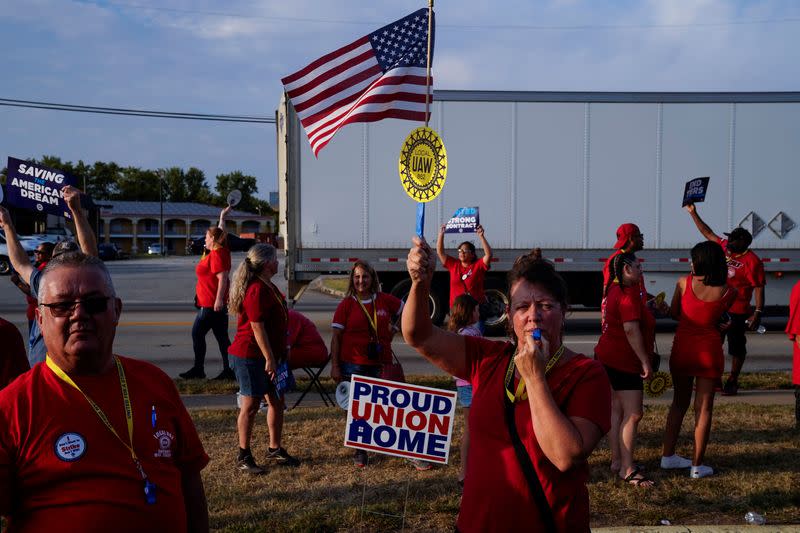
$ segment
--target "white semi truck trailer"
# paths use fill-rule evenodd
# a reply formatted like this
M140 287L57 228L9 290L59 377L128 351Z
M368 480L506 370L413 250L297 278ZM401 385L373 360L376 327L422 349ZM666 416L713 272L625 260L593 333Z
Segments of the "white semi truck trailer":
M677 277L688 272L690 247L703 239L681 204L685 184L690 178L710 176L707 200L697 206L699 214L718 235L740 225L754 233L753 248L764 261L767 273L767 306L787 306L790 288L800 277L800 123L800 93L625 93L434 91L431 125L442 136L448 155L448 176L440 197L427 204L425 236L433 245L440 227L461 206L478 206L487 237L495 254L486 282L497 322L503 319L505 276L517 256L539 246L567 280L572 304L599 306L602 292L601 269L613 246L616 228L623 222L635 222L645 235L645 249L637 254L643 262L648 292L672 294ZM398 120L346 126L315 159L292 106L283 97L276 114L280 200L279 229L286 245L286 274L292 299L319 274L347 272L356 257L370 261L378 272L384 291L403 296L410 286L404 263L415 228L416 203L403 192L398 174L398 157L405 136L419 124ZM446 271L438 266L430 302L437 321L446 315L449 288ZM472 240L480 247L474 235L448 234L444 244L452 256L459 241Z

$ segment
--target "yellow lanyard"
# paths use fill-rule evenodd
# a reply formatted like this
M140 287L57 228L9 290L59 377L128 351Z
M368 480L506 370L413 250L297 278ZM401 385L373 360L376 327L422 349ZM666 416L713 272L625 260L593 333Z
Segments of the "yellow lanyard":
M285 300L279 294L278 289L274 288L271 282L267 283L267 285L270 289L274 297L279 304L284 315L284 317L288 325L288 313Z
M510 391L513 380L515 368L514 358L512 355L505 378L505 392L509 399L512 403L521 400L526 400L527 396L524 379L520 376L519 382L515 392ZM558 361L565 350L565 346L562 344L553 356L548 361L545 368L545 376L551 370Z
M377 339L378 333L377 320L377 316L375 296L373 295L372 298L373 314L372 318L369 313L364 306L360 299L355 296L354 297L359 304L366 316L372 329L374 330Z
M144 480L148 479L133 447L133 418L132 409L127 382L123 367L118 357L113 357L117 368L123 400L129 439L129 444L122 439L111 424L107 416L97 404L59 367L54 362L48 355L46 358L46 365L64 382L79 391L84 397L107 428L129 451L134 464Z

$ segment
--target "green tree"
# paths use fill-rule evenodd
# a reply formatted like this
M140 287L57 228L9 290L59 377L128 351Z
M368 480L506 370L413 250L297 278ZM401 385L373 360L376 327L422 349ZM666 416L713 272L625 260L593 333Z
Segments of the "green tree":
M254 197L258 190L255 176L244 175L241 171L235 171L230 173L216 175L217 183L215 188L224 203L229 192L233 190L237 189L242 193L242 197L241 201L236 208L243 211L258 212L258 199Z
M117 184L118 189L113 199L122 200L147 201L159 201L159 176L156 171L150 170L144 170L137 167L124 167L121 171Z
M188 196L188 200L201 203L210 203L214 200L213 195L206 181L204 172L196 167L190 167L185 174L185 180Z
M121 169L116 163L112 162L108 163L96 161L89 172L90 176L87 185L87 191L84 191L95 199L108 199L114 197L118 187L118 182L121 176Z
M172 167L167 169L159 169L158 173L164 184L164 200L172 202L184 202L188 201L188 190L184 170L178 167Z

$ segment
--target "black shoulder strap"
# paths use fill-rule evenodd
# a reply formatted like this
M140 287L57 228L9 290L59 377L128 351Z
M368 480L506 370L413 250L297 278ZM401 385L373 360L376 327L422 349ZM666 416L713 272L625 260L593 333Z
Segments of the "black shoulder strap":
M514 404L508 397L505 390L503 392L505 408L505 419L518 461L528 484L531 494L537 505L544 527L544 531L551 533L557 532L552 511L544 493L542 486L529 455L522 442L518 434L515 422L514 413Z

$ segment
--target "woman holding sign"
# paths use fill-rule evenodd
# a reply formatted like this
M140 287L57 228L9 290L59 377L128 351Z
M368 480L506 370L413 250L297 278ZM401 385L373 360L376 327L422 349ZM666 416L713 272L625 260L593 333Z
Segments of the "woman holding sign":
M643 380L652 378L651 358L654 353L655 335L655 319L640 296L641 265L632 253L624 252L614 256L609 265L609 280L605 288L602 309L602 333L595 350L595 356L604 365L612 386L612 414L609 441L612 456L611 470L626 482L638 487L648 488L654 485L633 462L633 456L638 425L643 415Z
M457 525L459 531L508 531L520 529L550 531L589 531L588 467L586 460L610 426L611 389L605 372L601 364L564 346L562 341L567 307L567 286L549 262L529 256L518 259L509 274L511 343L459 335L436 328L431 324L427 301L435 266L435 259L429 245L416 236L407 261L412 285L402 317L402 330L406 341L434 364L449 374L469 378L474 390L469 421L471 436L465 484Z
M353 374L370 377L380 377L383 365L392 362L391 341L397 330L396 323L399 318L403 304L401 300L389 294L381 292L377 273L367 261L359 260L352 266L345 298L340 302L333 316L331 347L331 376L336 382L349 381ZM368 461L366 451L356 450L353 463L360 468L366 466Z
M231 266L231 255L227 245L225 226L225 217L232 208L228 206L221 210L218 227L208 229L205 238L205 247L206 251L195 268L197 278L195 304L198 309L191 333L193 342L194 364L189 370L178 375L184 379L202 379L206 377L204 366L206 351L206 336L211 330L217 340L224 369L214 380L233 380L235 376L229 366L227 358L228 348L231 344L228 334L228 316L226 304Z
M481 242L484 253L482 259L477 258L476 249L473 243L464 240L457 248L458 255L457 259L445 253L444 244L444 237L446 225L442 225L437 240L437 254L444 267L448 270L450 277L450 289L449 306L452 307L455 300L460 294L467 294L473 297L481 304L485 302L484 289L484 280L486 271L490 270L492 254L492 249L485 237L482 225L477 225L476 232Z

